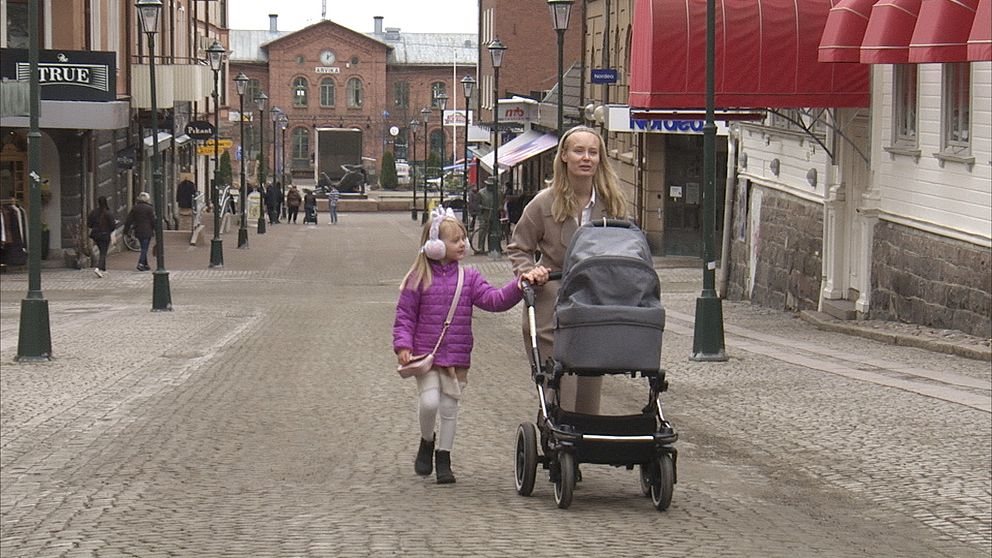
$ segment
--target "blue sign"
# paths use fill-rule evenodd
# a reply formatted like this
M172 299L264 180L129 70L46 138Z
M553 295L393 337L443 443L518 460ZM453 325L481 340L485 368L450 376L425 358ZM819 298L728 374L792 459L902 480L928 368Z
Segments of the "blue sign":
M593 68L591 71L591 82L594 84L615 84L618 80L616 68Z

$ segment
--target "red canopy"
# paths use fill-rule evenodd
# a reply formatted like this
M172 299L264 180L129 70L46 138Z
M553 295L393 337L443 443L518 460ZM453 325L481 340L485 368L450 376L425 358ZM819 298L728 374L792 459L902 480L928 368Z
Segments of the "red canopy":
M828 15L822 37L819 44L819 52L818 61L823 62L860 62L860 50L871 13L872 6L879 0L838 0Z
M909 44L915 28L920 8L921 0L882 0L874 5L862 45L861 62L869 64L906 63L909 58Z
M968 37L974 21L978 0L923 0L909 48L909 63L920 63L962 62L967 60Z
M868 87L868 67L862 65L819 63L817 51L831 5L830 0L716 0L715 99L717 108L765 107L771 108L834 107L867 107L869 102ZM706 0L636 0L633 16L629 105L635 109L664 109L705 107Z
M967 59L971 61L992 61L992 0L979 0L974 22L969 35L967 50L968 55Z

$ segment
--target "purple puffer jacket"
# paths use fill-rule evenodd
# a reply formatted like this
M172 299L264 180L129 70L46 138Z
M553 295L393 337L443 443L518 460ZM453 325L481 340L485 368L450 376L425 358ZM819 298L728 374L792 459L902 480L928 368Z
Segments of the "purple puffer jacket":
M427 354L432 350L440 335L457 285L458 261L443 265L431 261L433 280L427 291L403 289L398 302L393 330L393 350L410 349L413 355ZM516 305L523 297L515 278L500 289L493 287L473 268L464 268L464 281L460 298L451 324L435 356L435 365L465 368L470 367L473 338L471 329L473 306L492 312L506 311Z

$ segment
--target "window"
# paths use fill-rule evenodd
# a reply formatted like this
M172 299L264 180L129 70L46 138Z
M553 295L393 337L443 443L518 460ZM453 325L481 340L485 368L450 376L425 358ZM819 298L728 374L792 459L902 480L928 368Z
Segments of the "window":
M256 98L261 91L261 87L260 80L256 79L249 79L248 83L247 83L244 97L245 107L245 112L249 113L257 109L257 105Z
M323 107L335 107L335 81L331 78L325 78L320 81L320 105Z
M347 104L349 108L358 108L363 106L364 98L364 91L362 81L358 78L350 78L347 83Z
M950 154L961 154L970 151L970 65L965 63L944 64L943 95L943 145L944 151Z
M432 130L429 137L430 144L430 151L432 155L436 156L438 161L443 165L445 161L445 134L440 130Z
M397 108L409 108L409 91L410 87L408 82L396 82L394 85L394 106Z
M308 107L308 90L309 86L308 81L305 77L299 77L293 80L291 95L293 99L293 107Z
M893 83L894 87L893 96L893 144L914 148L917 144L918 68L917 64L902 64L894 66Z
M446 93L446 84L443 82L435 82L431 84L431 108L438 108L439 106L436 100L437 96L442 93Z
M6 3L6 8L7 44L3 46L9 48L18 48L25 49L29 48L28 2L23 0L11 0ZM39 8L39 12L44 11Z
M297 127L292 130L291 137L291 147L292 169L304 169L309 168L310 154L309 139L309 130L305 127Z

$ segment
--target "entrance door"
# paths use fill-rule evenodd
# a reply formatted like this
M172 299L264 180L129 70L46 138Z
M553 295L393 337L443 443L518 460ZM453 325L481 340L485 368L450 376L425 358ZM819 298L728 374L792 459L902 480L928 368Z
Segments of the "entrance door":
M845 141L840 143L841 159L843 167L842 174L846 187L846 222L852 225L846 228L847 243L846 248L848 275L846 299L856 301L870 278L870 270L864 269L865 265L864 250L871 251L871 246L864 246L864 235L862 234L863 218L859 211L864 205L863 197L867 190L869 178L868 165L852 146ZM860 148L864 153L868 153L868 116L862 113L854 117L845 130L848 139Z
M664 206L664 254L670 256L684 256L701 257L703 248L703 137L699 135L667 135L666 146ZM715 156L715 205L714 256L718 257L720 248L719 235L722 228L723 203L725 190L727 158L726 137L718 137Z

